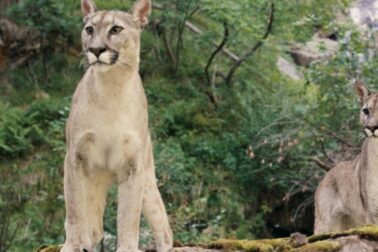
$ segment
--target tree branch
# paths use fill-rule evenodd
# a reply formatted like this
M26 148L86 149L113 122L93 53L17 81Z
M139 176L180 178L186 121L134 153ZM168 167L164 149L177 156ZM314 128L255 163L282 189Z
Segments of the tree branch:
M177 64L177 60L174 52L173 51L172 47L170 45L168 35L166 30L164 27L163 32L163 40L165 48L172 63L175 65Z
M275 14L275 5L273 1L271 3L269 19L267 27L265 32L263 36L251 49L251 50L244 54L231 68L227 75L226 80L226 85L230 85L237 69L249 58L254 55L257 50L263 45L265 41L271 33L272 31Z
M238 62L240 59L240 57L235 54L228 49L227 48L223 48L221 51L222 53L230 59L235 62ZM185 24L186 28L187 28L192 32L201 35L203 34L203 31L199 28L189 21L186 21ZM162 10L166 7L164 5L157 3L154 2L152 5L154 9L161 10ZM212 42L210 43L216 47L218 47L218 45L216 42Z
M216 56L223 50L226 45L228 41L229 35L229 30L228 25L226 21L225 20L223 24L224 28L224 34L222 42L220 44L212 54L209 59L207 64L205 68L205 73L208 86L211 86L211 79L210 75L209 70Z
M353 144L344 139L339 136L338 135L337 133L330 130L323 126L322 126L318 128L320 129L320 130L324 132L328 135L334 138L340 142L351 148L355 148L357 147Z
M319 167L328 172L328 171L332 169L333 166L327 164L322 161L317 157L314 157L310 158L310 160L316 163Z
M335 165L336 162L329 156L326 150L326 148L323 141L319 141L320 147L321 145L321 150L323 154L331 164Z

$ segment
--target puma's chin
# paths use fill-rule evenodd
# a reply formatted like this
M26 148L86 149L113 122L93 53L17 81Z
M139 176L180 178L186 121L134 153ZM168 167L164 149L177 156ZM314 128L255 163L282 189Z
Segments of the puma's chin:
M98 71L101 72L106 72L113 68L114 66L114 65L101 62L99 62L99 61L95 63L90 66L92 67Z

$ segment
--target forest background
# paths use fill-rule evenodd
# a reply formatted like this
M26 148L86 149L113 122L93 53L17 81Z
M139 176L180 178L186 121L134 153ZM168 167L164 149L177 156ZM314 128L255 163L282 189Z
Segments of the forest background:
M208 241L222 237L245 239L286 236L292 232L312 233L314 192L318 183L330 167L340 161L350 159L358 153L364 138L358 121L359 105L353 89L353 80L362 79L374 90L378 90L378 63L374 19L362 20L358 25L351 17L351 8L360 4L350 0L234 0L156 0L150 23L142 36L141 73L149 102L150 126L153 138L159 188L163 196L176 240L183 243ZM80 39L82 20L79 0L1 0L0 8L0 251L30 251L44 244L61 244L64 240L63 160L65 153L64 130L73 92L85 69ZM105 219L106 240L101 244L111 250L114 245L116 230L116 189L112 188L109 196ZM134 2L130 0L95 0L99 9L115 9L128 10ZM150 247L152 243L150 230L143 219L141 235L141 247Z

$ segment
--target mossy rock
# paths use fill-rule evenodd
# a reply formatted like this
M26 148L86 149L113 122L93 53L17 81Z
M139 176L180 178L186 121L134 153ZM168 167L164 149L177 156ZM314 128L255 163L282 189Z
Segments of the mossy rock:
M35 252L60 252L60 250L61 250L63 246L42 246Z
M352 235L357 235L361 238L376 241L378 241L378 226L373 225L369 225L360 228L351 230Z
M302 247L298 249L293 250L291 251L302 252L339 252L342 247L342 246L339 242L331 241L320 241L316 242L307 244Z
M378 246L373 242L378 242L378 226L371 225L337 233L320 234L305 238L307 237L301 234L297 235L293 234L291 238L270 239L256 240L248 241L250 240L242 240L222 239L205 245L191 246L181 251L199 251L207 249L229 251L260 252L339 252L343 247L344 243L342 237L356 237L357 244L369 242L374 245L369 246ZM43 246L35 252L59 252L62 246ZM300 238L299 243L294 239L295 237Z
M361 238L376 241L378 241L378 226L374 225L369 225L361 227L342 232L321 234L314 235L308 238L308 242L312 242L330 239L334 239L342 237L350 236L355 235L359 236Z
M208 245L207 248L211 249L228 250L235 250L251 252L281 252L288 251L292 248L289 243L289 239L269 239L252 241L242 240L219 240Z

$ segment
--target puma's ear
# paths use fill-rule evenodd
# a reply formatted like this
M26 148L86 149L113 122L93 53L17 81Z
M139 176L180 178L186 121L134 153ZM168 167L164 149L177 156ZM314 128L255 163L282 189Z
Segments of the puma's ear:
M82 13L84 18L86 17L90 14L96 11L96 7L95 3L91 0L81 0L81 5Z
M370 93L368 89L365 84L361 81L356 81L354 85L355 89L356 92L360 99L361 104L363 104L365 100L370 94Z
M152 5L151 0L138 0L134 5L132 8L132 15L135 22L139 23L142 28L146 26L148 23L148 18L151 13Z

